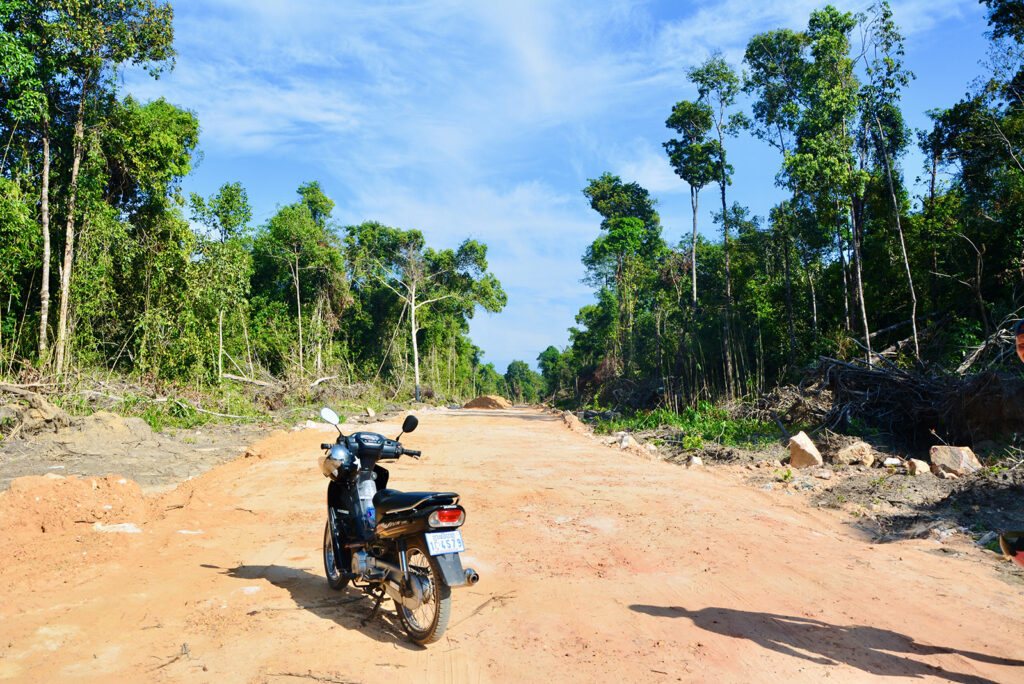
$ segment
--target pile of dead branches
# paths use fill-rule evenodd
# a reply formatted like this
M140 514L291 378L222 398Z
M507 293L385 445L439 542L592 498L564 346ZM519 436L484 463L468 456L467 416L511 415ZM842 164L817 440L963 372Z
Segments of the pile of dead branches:
M865 361L845 362L822 356L819 363L809 374L811 379L832 391L832 405L823 420L823 427L845 433L853 422L876 429L890 437L892 441L916 450L941 442L964 445L986 440L1012 440L1017 435L1024 435L1024 381L991 371L969 376L903 370L891 364L880 366Z

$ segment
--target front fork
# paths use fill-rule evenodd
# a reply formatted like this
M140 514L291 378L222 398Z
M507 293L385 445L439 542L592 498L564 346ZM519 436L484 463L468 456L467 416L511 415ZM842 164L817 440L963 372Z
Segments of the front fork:
M332 546L334 553L336 567L343 573L351 573L351 567L342 568L337 565L342 562L343 554L342 556L341 547L338 532L336 516L333 506L328 505L328 520Z

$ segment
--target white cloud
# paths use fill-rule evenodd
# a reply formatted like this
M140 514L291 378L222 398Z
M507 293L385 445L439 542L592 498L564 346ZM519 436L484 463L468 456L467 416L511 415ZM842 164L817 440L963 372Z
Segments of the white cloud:
M804 29L810 11L824 4L819 0L779 2L732 0L693 3L572 0L558 5L542 0L499 2L416 1L358 4L327 1L284 3L274 0L222 0L176 6L177 68L158 82L129 71L127 87L143 99L163 96L198 113L207 161L245 160L252 173L273 174L279 164L307 168L306 176L344 190L336 214L348 223L374 219L403 228L422 228L434 245L453 246L468 235L488 243L490 264L511 295L507 313L472 324L491 359L534 358L540 349L512 353L516 346L563 339L577 308L590 300L589 289L579 284L581 252L596 234L598 221L580 192L587 180L609 170L665 198L681 227L690 221L686 185L672 173L659 143L670 136L662 124L673 102L692 95L684 71L718 48L737 66L750 35L781 26ZM954 17L978 18L980 7L957 0L906 0L894 3L895 20L914 36ZM276 203L289 200L294 187L284 187L255 212L262 216ZM198 191L209 195L222 180Z

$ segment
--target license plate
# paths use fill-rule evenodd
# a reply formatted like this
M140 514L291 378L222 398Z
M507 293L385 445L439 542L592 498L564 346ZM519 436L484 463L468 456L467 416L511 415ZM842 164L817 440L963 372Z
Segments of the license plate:
M425 535L430 555L434 556L449 553L460 552L464 552L465 548L461 532L457 530L443 532L429 533Z

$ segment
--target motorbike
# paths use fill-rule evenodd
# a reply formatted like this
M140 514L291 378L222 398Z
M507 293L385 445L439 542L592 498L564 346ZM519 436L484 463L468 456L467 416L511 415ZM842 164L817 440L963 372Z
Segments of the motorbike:
M422 452L406 448L398 439L416 429L419 420L411 414L405 418L400 434L394 440L368 431L343 435L338 414L325 406L320 414L324 421L338 428L336 442L320 444L325 451L318 461L323 474L329 478L323 548L325 573L329 587L338 592L351 583L376 599L373 608L363 625L376 616L385 597L393 599L400 622L411 641L423 646L441 639L450 620L451 588L475 585L480 575L471 568L463 568L459 554L466 550L460 529L467 517L456 492L403 492L387 488L389 472L379 464L407 456L418 460Z

